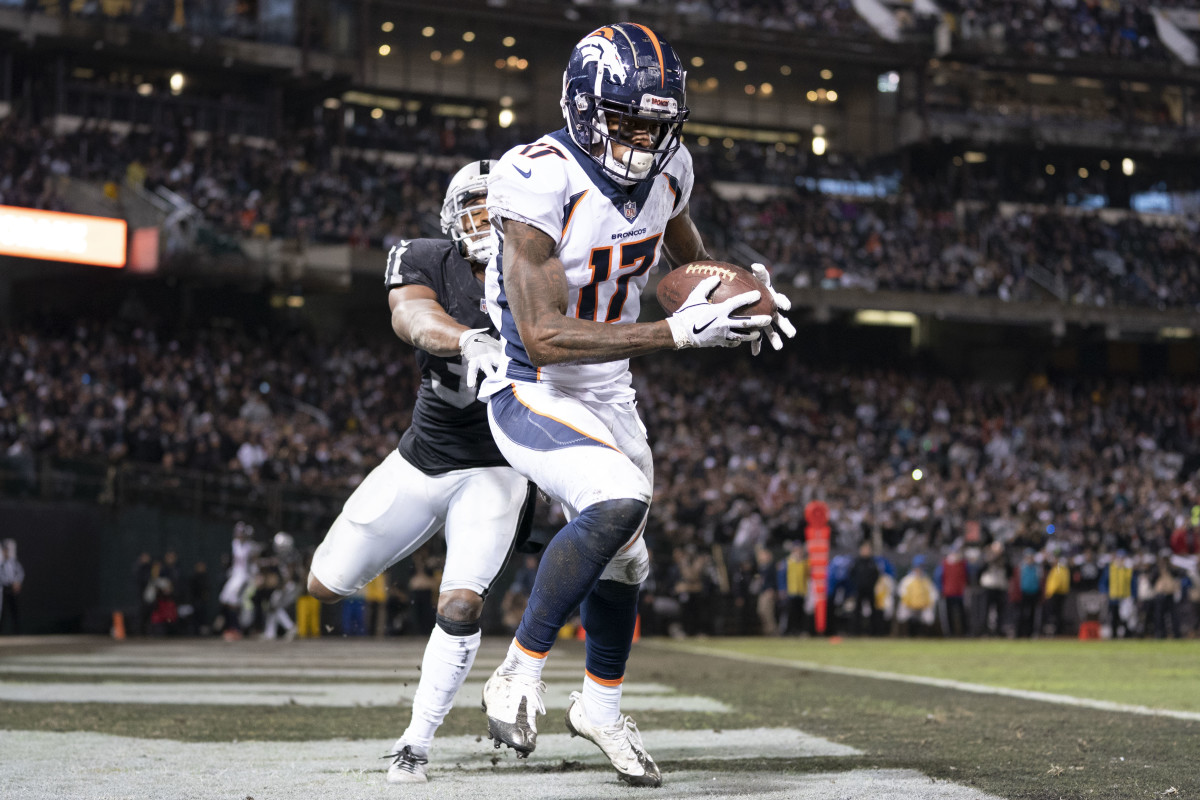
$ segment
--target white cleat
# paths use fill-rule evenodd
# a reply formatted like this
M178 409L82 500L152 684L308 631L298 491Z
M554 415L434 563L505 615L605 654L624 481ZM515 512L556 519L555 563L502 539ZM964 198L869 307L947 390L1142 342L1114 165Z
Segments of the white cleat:
M384 758L392 758L393 762L389 767L387 774L387 780L388 784L411 783L424 783L428 781L426 772L428 760L426 752L417 750L400 740L394 747L395 751Z
M489 736L498 750L502 743L517 751L517 758L524 758L535 749L537 733L536 715L546 713L542 698L546 688L545 684L517 674L503 673L498 668L485 684L483 691L482 706L488 717Z
M566 715L566 725L572 736L579 736L597 745L616 769L620 780L633 786L650 787L660 787L662 783L661 772L644 747L641 736L633 720L628 716L622 716L617 722L607 726L595 726L590 723L583 708L581 692L572 692Z

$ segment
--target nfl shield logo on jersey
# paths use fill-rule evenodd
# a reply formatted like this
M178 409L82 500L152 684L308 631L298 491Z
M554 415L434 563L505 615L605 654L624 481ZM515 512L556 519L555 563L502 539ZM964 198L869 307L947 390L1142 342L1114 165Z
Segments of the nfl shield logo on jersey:
M624 204L623 213L626 218L631 221L638 215L638 207L636 201L630 200Z

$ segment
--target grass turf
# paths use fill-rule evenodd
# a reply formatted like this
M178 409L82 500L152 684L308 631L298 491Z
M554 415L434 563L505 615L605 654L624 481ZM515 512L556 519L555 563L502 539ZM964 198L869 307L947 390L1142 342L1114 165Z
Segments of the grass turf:
M1200 712L1200 640L1139 640L1107 641L1049 640L948 640L860 639L852 640L749 638L706 640L704 649L792 661L946 679L1017 689L1055 693L1153 708Z

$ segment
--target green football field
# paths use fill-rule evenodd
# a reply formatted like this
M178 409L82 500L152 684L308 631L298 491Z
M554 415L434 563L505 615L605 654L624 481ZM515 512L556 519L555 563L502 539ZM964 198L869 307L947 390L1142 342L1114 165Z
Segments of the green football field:
M113 642L102 638L0 639L0 798L26 800L125 798L538 798L629 798L648 791L656 798L987 800L994 798L1200 798L1200 714L1196 676L1200 642L1135 642L758 639L644 640L634 647L623 702L664 772L663 788L637 791L624 786L592 745L567 735L562 719L568 693L580 683L584 651L580 642L561 641L546 664L546 715L540 719L538 748L527 761L491 747L479 703L481 684L503 655L507 639L485 638L473 671L434 743L428 785L396 787L383 782L387 751L406 724L421 662L422 639L404 637L390 640L336 639L290 642L187 640Z
M1200 712L1200 640L1131 640L1107 641L990 639L986 640L818 639L741 638L708 640L702 644L703 650L766 659L911 675L1072 696L1154 708Z

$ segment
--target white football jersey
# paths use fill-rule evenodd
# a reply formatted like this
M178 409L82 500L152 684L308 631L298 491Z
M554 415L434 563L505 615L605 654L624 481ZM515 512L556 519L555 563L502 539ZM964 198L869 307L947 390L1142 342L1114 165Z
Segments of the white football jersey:
M555 253L564 265L568 288L568 316L617 324L637 321L643 288L662 251L664 230L669 220L686 208L693 185L692 158L682 145L661 174L627 189L613 181L560 130L507 152L492 170L488 190L488 208L490 217L520 221L545 233L556 242ZM486 380L480 394L485 397L513 381L548 383L570 395L600 402L624 402L633 398L627 359L597 364L566 364L537 368L532 365L518 334L504 291L504 237L498 233L500 249L487 268L485 286L488 310L502 335L504 360L496 377Z

